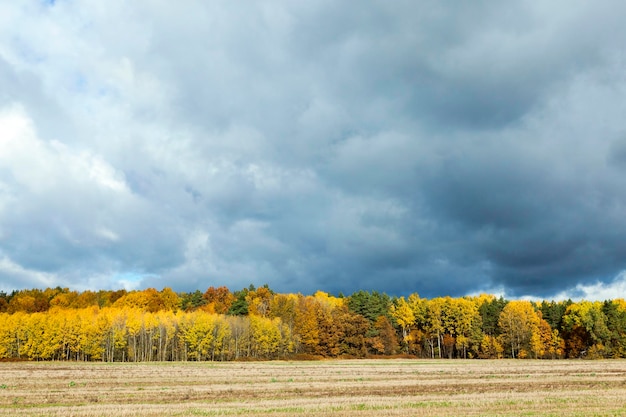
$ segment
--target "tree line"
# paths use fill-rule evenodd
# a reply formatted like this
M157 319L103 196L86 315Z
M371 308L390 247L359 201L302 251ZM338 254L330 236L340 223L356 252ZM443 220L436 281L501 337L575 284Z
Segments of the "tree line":
M67 288L29 289L0 294L0 360L139 361L185 361L344 357L408 355L423 358L626 358L626 301L619 299L603 301L541 301L508 300L486 294L461 298L443 297L425 299L415 293L405 297L392 297L380 292L358 291L348 296L335 296L319 291L311 295L276 293L267 286L256 288L252 286L233 292L225 287L210 287L204 292L177 293L169 288L134 291L71 291Z

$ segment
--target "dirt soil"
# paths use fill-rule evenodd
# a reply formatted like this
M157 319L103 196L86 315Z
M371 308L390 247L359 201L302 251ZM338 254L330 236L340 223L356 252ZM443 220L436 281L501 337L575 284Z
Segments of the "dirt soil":
M626 416L626 360L590 361L476 360L470 361L452 360L448 361L395 359L391 360L357 360L245 362L162 363L124 364L48 362L22 362L0 363L0 416L206 416L239 415L289 416L304 414L314 416L521 416Z

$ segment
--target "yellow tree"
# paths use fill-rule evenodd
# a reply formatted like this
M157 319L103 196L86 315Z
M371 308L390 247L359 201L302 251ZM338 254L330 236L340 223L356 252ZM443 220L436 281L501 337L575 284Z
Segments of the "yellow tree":
M30 313L34 312L38 310L35 297L26 293L20 293L12 297L8 305L8 312L12 313L17 312L21 312Z
M75 291L65 291L67 292L62 292L56 295L51 299L50 304L51 307L58 307L67 308L71 307L77 298L79 294Z
M108 332L108 323L105 316L100 317L98 307L92 307L78 310L78 314L80 318L80 345L82 352L82 360L101 360L104 356L106 335Z
M444 330L443 310L446 303L445 298L436 298L429 300L427 300L424 318L424 330L428 337L428 341L431 352L431 358L434 358L435 344L436 343L439 358L443 357L442 356L441 341Z
M142 324L142 317L143 311L138 308L123 308L125 319L126 332L128 340L127 344L128 346L128 359L136 362L140 361L139 340Z
M146 291L131 291L124 295L118 299L113 303L113 307L134 309L145 310L150 302L150 294ZM155 292L157 290L151 289Z
M126 335L126 310L116 308L108 307L101 310L99 314L108 324L108 330L105 339L105 360L111 362L118 360L122 361L126 361L126 350L128 341Z
M6 359L12 357L11 348L13 338L12 337L12 323L9 321L12 315L5 313L0 313L0 358Z
M0 313L0 358L20 358L23 351L23 345L25 344L26 334L24 330L24 326L27 316L26 314L22 312L12 314L4 313Z
M293 337L292 326L289 325L283 322L279 317L281 323L279 328L280 332L280 345L279 349L280 353L284 355L294 352L295 348L295 341Z
M390 313L392 317L400 327L402 331L403 341L407 354L408 352L408 346L411 327L415 325L415 315L413 310L404 297L400 297L391 307Z
M62 356L65 318L58 309L52 309L45 314L45 318L43 321L43 330L42 341L40 349L41 358L45 360L56 359L60 359Z
M407 339L408 343L408 351L419 355L423 356L422 348L428 344L430 347L431 343L426 343L429 339L429 335L426 330L427 325L426 322L426 312L428 300L421 298L418 293L411 293L407 298L407 302L413 312L415 319L415 325L410 328L409 334Z
M98 297L98 293L88 290L78 294L76 298L75 297L69 307L79 309L96 306L99 306Z
M265 317L269 314L269 309L271 300L273 293L268 286L264 286L254 290L249 291L245 298L248 305L248 313L251 315L256 315L260 316Z
M504 308L500 314L498 324L502 332L501 337L504 345L510 347L511 357L525 357L532 351L531 340L533 334L537 333L540 319L538 315L529 301L521 300L509 302Z
M497 337L488 334L484 334L481 341L480 346L480 350L477 357L484 359L497 359L501 358L504 351L504 349L501 344Z
M541 318L540 312L538 312L539 320L536 328L531 337L531 348L536 358L549 358L554 359L563 355L563 341L560 337L557 329L552 329L548 322Z
M213 340L211 352L211 360L215 360L219 356L220 360L224 360L228 353L229 341L231 334L230 324L225 315L216 315L215 326L213 332Z
M172 350L174 340L177 329L177 316L172 310L163 310L155 314L155 318L158 324L156 348L156 356L159 361L164 361L168 359Z
M153 355L157 348L155 345L156 340L158 340L159 330L159 323L155 312L147 312L142 315L142 326L140 335L141 353L142 361L151 361L155 358ZM161 308L156 311L163 311Z
M441 337L443 348L443 354L448 356L451 360L454 354L454 348L457 342L457 323L460 313L456 300L448 296L441 299L441 307L440 307L442 326L442 332Z
M73 310L71 313L66 315L64 337L64 348L65 352L64 355L66 360L79 360L81 351L81 317L77 312L77 310Z
M26 333L25 342L22 349L23 353L31 360L36 360L43 359L41 353L44 344L45 326L46 325L45 320L46 317L44 313L31 313L26 316L26 319L24 324Z
M475 354L479 349L479 345L482 339L482 320L478 308L478 304L474 299L466 298L457 298L451 300L453 319L454 334L456 335L456 347L463 357L467 359L468 350L472 347Z
M252 337L252 345L253 355L256 357L272 358L279 350L281 342L281 334L280 330L281 322L279 318L271 319L255 315L251 315L249 318Z
M180 298L171 288L167 287L163 289L159 294L160 302L160 306L159 310L173 311L177 310L180 303Z
M54 307L50 310L50 314L53 314L58 326L59 336L59 349L56 355L56 359L61 360L68 360L71 356L70 346L72 340L77 340L78 336L72 333L73 329L73 320L75 320L75 310L71 309Z
M294 331L297 337L297 341L301 344L306 353L314 353L319 343L320 337L320 330L317 320L319 305L313 296L299 296L297 306L296 304Z
M178 295L169 288L165 288L160 292L153 288L148 288L141 291L132 291L122 296L113 303L113 306L122 308L124 307L141 309L145 311L154 312L162 310L174 310L178 309L179 299Z
M217 315L208 313L201 311L187 313L181 324L181 329L188 353L188 357L200 361L206 360L210 356L215 340L214 335L214 331L216 327Z
M291 294L275 294L270 301L270 317L273 318L279 317L284 324L288 326L289 330L293 331L295 322L296 312L296 307L298 300L298 295L289 293Z
M238 359L243 356L250 355L251 350L250 321L248 317L238 316L228 316L225 318L228 326L229 331L224 342L224 351L228 353L230 359Z
M336 308L344 306L346 304L344 298L335 297L325 292L318 290L313 296L320 306L330 311Z

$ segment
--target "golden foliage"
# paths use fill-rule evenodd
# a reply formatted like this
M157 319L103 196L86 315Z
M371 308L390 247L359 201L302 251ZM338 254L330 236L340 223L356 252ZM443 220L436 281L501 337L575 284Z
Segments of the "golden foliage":
M475 297L425 299L414 293L407 297L391 298L382 310L379 303L382 297L368 297L366 292L360 292L359 304L351 304L352 296L344 299L319 290L312 295L274 293L268 286L251 288L234 294L225 287L210 287L203 293L177 294L170 288L135 291L71 291L66 288L21 291L0 296L0 359L99 361L135 361L228 360L246 358L270 359L286 357L292 354L329 357L364 357L368 355L393 355L400 351L420 357L477 358L498 358L502 357L551 359L566 357L608 358L626 357L626 301L622 299L604 302L595 301L536 303L521 300L507 301L485 294ZM231 307L235 301L244 303L236 314Z

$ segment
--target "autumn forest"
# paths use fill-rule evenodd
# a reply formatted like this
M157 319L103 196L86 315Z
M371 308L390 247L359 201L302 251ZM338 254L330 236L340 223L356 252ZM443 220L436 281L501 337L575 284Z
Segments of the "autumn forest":
M510 301L490 295L457 298L445 297L426 299L414 293L407 297L392 297L380 292L359 291L347 296L336 296L320 291L312 295L276 293L267 286L256 288L252 286L232 293L227 287L210 287L205 292L177 293L168 288L136 291L72 291L65 288L20 290L9 294L0 291L0 360L134 361L219 361L292 358L301 359L332 358L356 358L403 355L422 358L626 358L626 301L620 299L603 301Z

